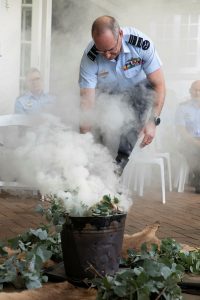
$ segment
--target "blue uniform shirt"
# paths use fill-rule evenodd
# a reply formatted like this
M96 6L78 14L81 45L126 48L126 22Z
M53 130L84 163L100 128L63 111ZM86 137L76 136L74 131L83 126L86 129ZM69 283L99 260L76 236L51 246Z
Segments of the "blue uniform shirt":
M55 97L51 95L43 93L37 96L32 94L31 92L28 92L24 94L24 95L17 98L15 104L15 113L24 114L28 114L41 113L43 109L48 109L48 105L53 104L55 101Z
M126 91L145 79L147 75L157 70L161 67L161 62L159 57L151 40L145 35L137 29L130 27L123 28L122 48L117 60L109 60L105 58L100 54L96 52L96 48L94 42L90 42L83 55L80 66L79 82L80 88L98 88L103 91L114 92L121 92Z
M194 137L199 137L200 139L200 109L199 100L197 103L197 100L189 100L179 105L179 106L176 112L176 120L175 118L176 125L181 126L182 126Z

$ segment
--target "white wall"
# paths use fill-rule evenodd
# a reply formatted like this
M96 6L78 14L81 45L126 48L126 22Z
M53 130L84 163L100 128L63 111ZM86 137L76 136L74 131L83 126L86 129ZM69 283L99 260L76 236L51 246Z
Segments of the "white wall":
M21 19L21 0L8 0L9 7L7 8L4 6L6 1L0 0L0 56L0 114L8 113L12 113L14 108L14 103L16 98L19 94L19 81L20 63L20 59Z

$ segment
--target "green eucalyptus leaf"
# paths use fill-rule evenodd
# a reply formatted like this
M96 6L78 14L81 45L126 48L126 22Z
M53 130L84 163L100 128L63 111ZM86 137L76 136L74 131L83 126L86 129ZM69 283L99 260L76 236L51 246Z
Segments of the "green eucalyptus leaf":
M38 278L33 279L35 280L28 280L28 278L26 283L25 281L25 285L27 289L34 289L42 287L41 280Z
M48 276L44 275L42 277L42 282L47 283L48 281Z
M47 231L40 228L36 230L31 229L30 231L33 235L37 237L41 240L42 240L42 241L47 239L48 235Z
M36 209L34 210L38 213L39 213L43 215L45 211L42 205L37 205Z
M36 251L36 255L40 257L42 261L43 262L44 262L51 258L52 254L52 252L48 250L47 250L45 246L39 246Z
M165 278L163 279L167 279L172 273L171 269L169 267L165 266L163 266L160 271L162 276Z
M115 286L113 289L113 290L116 296L117 295L118 297L122 297L126 296L126 288L122 286Z

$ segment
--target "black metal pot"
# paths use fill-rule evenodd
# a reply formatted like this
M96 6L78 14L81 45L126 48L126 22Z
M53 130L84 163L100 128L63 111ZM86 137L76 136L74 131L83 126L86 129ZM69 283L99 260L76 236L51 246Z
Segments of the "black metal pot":
M120 214L112 216L76 217L67 217L66 222L63 226L63 229L61 233L61 240L65 272L67 277L71 282L76 283L80 282L86 278L93 278L94 274L89 267L91 264L97 272L102 275L109 274L111 275L118 271L125 224L126 214Z

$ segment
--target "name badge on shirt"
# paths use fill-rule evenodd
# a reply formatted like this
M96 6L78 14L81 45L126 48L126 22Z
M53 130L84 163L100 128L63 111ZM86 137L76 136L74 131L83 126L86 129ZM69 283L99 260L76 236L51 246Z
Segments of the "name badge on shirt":
M104 70L102 71L98 74L98 76L103 77L107 77L109 73L108 71Z
M127 60L126 64L123 66L123 70L125 71L130 69L139 65L141 65L145 62L140 58L132 58L128 60Z

